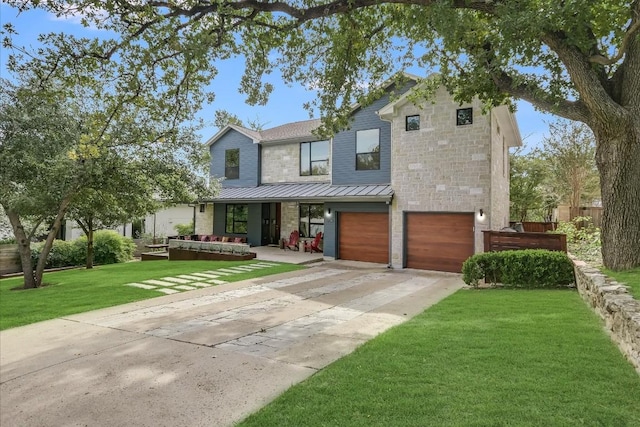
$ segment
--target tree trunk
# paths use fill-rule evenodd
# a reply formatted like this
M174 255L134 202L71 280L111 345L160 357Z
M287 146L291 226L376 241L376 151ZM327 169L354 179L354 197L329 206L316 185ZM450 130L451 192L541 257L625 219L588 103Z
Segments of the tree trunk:
M62 200L58 209L58 211L51 227L39 258L34 275L35 282L35 286L38 287L42 284L42 279L48 255L52 247L55 238L61 226L62 221L65 215L71 200L71 196L69 195Z
M615 123L610 122L599 128L594 128L597 144L596 160L599 172L603 207L601 234L603 262L605 267L615 270L624 270L640 266L640 118L636 116L631 118L629 122Z
M93 240L94 236L93 225L91 221L87 225L88 230L87 234L87 242L86 265L86 269L93 269L94 251L94 244Z
M29 289L36 288L37 284L35 279L33 266L31 256L30 240L24 231L24 227L17 213L9 208L5 207L5 211L9 219L13 229L15 238L19 248L19 252L24 280L24 288Z

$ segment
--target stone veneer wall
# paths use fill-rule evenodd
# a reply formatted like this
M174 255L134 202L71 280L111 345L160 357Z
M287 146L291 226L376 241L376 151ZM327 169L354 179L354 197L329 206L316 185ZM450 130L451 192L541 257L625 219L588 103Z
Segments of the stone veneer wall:
M619 347L622 352L631 362L640 375L640 302L632 297L626 286L622 285L606 276L598 270L590 267L580 261L574 260L577 287L581 296L604 321L606 329L613 340Z
M207 203L205 206L205 212L201 213L198 206L196 209L196 227L195 234L213 234L213 221L214 211L213 204Z
M392 150L391 183L394 190L392 209L392 266L401 269L403 260L403 211L432 212L475 212L476 253L483 250L482 230L489 228L492 214L491 209L491 123L490 116L482 114L480 101L476 100L470 105L459 106L442 87L436 93L433 104L428 102L419 107L408 101L398 108L392 122ZM456 126L456 109L473 107L473 125ZM420 131L405 131L405 116L420 114ZM481 207L485 213L485 218L480 222L477 213Z
M491 194L490 219L490 228L494 230L498 230L509 225L510 191L509 185L510 181L509 172L509 157L508 146L505 135L508 124L499 122L497 115L492 110L491 117L491 184L490 190Z
M330 174L324 175L300 176L300 143L287 143L274 145L263 144L262 149L262 167L261 184L301 182L330 182ZM332 166L329 163L329 172Z
M281 238L288 239L292 231L297 230L299 226L299 207L297 203L293 202L282 202L281 205Z

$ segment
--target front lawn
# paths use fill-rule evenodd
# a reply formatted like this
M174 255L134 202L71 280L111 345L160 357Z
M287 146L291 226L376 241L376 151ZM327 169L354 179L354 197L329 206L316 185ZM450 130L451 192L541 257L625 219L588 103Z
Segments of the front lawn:
M218 269L253 264L258 261L163 261L136 262L99 266L89 270L82 269L45 273L43 282L49 285L37 289L25 290L10 290L22 285L24 280L20 277L0 280L0 330L63 316L121 304L160 296L164 294L154 290L141 289L124 285L129 283ZM300 269L304 267L291 264L279 264L275 266L221 277L224 281L231 282Z
M637 299L640 299L640 268L639 268L629 270L616 272L607 269L603 269L603 272L607 275L622 283L628 285L631 289L630 293Z
M461 290L413 319L385 333L286 392L272 403L242 422L241 426L566 426L640 426L640 378L603 331L599 319L588 309L574 290Z

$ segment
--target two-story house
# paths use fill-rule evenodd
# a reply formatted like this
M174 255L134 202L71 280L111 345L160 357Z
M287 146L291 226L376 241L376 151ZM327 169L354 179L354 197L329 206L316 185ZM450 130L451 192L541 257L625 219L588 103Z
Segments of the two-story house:
M509 171L508 148L521 145L520 134L513 115L506 107L498 107L483 115L479 100L460 107L443 88L438 90L434 98L417 107L408 97L415 83L415 79L402 88L388 87L386 94L368 106L353 106L350 128L340 132L328 140L314 136L312 131L319 126L320 120L297 121L260 132L229 124L209 140L212 175L225 178L219 195L206 203L206 221L198 220L198 233L246 237L251 245L274 244L297 229L303 237L312 237L323 231L323 253L326 258L345 259L383 263L398 268L413 268L459 272L463 261L475 252L482 251L482 229L507 227L509 207ZM395 90L393 100L388 94Z

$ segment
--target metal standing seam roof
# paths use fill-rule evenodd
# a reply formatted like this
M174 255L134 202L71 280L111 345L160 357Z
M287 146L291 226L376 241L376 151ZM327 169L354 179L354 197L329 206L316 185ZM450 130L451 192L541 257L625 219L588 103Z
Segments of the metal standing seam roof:
M255 187L228 187L222 188L218 196L208 201L216 202L227 201L286 201L309 200L340 201L389 201L393 196L393 191L390 185L386 184L376 185L332 185L328 183L290 183L286 184L268 184Z

